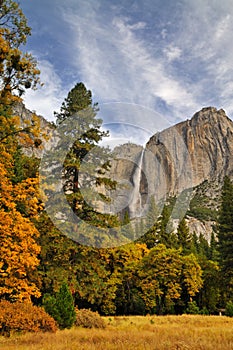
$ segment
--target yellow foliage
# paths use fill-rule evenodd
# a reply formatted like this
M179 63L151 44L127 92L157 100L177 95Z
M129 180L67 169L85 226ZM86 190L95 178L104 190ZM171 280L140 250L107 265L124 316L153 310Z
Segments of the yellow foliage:
M10 336L12 332L18 331L39 332L55 332L57 329L56 323L53 318L46 313L44 309L34 306L30 303L26 302L25 303L19 302L11 303L3 299L0 303L0 334L6 336Z
M30 300L31 296L39 297L40 293L35 283L30 281L29 275L36 270L39 263L38 256L40 248L36 242L39 233L30 219L36 218L42 206L38 198L38 178L26 179L18 183L13 183L12 180L14 172L14 158L13 156L17 149L17 143L14 136L9 136L4 142L0 142L0 238L0 277L1 281L0 290L0 297L15 300ZM6 116L1 118L0 134L5 131L5 125L9 125L13 121ZM25 209L19 212L19 207Z
M13 300L19 300L30 299L31 295L39 297L40 293L35 284L30 282L27 277L28 273L36 269L39 263L37 256L40 251L40 247L35 243L35 239L39 234L33 224L26 218L22 217L22 215L14 209L8 212L7 213L2 208L0 211L0 220L1 224L0 229L0 256L1 262L0 275L1 281L0 292L0 296L9 298Z
M30 29L27 25L27 20L17 2L10 0L5 0L1 5L0 52L0 73L1 77L0 86L0 277L1 281L0 288L0 297L14 300L29 300L32 295L39 297L40 293L35 283L30 280L30 273L36 270L39 263L38 256L40 248L36 242L39 233L30 219L35 219L42 207L38 193L38 178L24 179L17 175L15 156L18 150L18 135L24 142L33 143L33 136L37 138L39 131L38 122L25 121L25 126L21 122L19 116L12 116L12 104L22 101L20 97L26 88L35 88L39 81L39 72L36 61L30 54L22 52L19 47L26 42L26 38L30 33ZM19 169L22 163L17 163Z

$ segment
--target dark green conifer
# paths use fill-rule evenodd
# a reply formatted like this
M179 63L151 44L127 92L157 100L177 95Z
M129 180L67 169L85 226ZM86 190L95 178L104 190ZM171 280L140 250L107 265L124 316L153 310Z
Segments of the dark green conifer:
M184 254L187 254L191 252L191 242L192 238L190 234L189 229L185 220L185 218L183 218L180 222L177 229L177 243L178 247L181 247Z
M75 321L76 317L75 309L74 304L73 298L68 286L67 283L63 283L55 297L54 296L46 295L44 298L43 304L47 313L48 313L55 319L58 324L60 329L71 328Z
M232 298L233 294L233 185L229 178L226 177L223 184L221 202L221 206L218 221L218 241L219 261L221 269L222 274L223 284L226 294L224 293L227 299Z

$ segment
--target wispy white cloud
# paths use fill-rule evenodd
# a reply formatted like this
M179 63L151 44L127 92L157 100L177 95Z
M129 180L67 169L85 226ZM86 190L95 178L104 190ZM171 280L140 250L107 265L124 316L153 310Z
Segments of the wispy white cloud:
M180 71L180 78L183 79L190 75L189 84L193 87L193 92L200 106L209 105L213 105L224 108L230 116L233 116L233 90L231 89L233 78L233 48L232 44L233 30L233 9L231 0L215 1L210 2L198 0L185 2L185 6L183 7L182 24L179 29L174 38L174 44L182 48L183 54L181 58L185 74L182 76Z
M27 91L24 99L26 104L31 110L35 110L39 114L43 116L50 121L54 120L53 112L59 110L62 102L65 96L65 92L63 86L62 88L62 83L61 79L50 62L46 60L42 60L38 62L39 69L41 70L41 80L44 85L36 90Z
M135 103L151 108L157 109L156 101L159 99L170 108L173 109L173 113L177 116L184 111L184 104L195 110L196 104L191 89L189 90L177 77L173 77L168 71L163 56L159 57L154 56L150 49L148 42L143 40L141 35L137 35L138 31L146 28L145 22L138 22L132 23L129 18L120 16L116 17L110 17L107 24L95 9L89 9L88 18L88 26L84 17L77 13L71 12L65 13L64 17L77 35L73 39L74 50L76 48L77 56L76 65L81 72L83 79L94 92L97 97L103 101L115 101ZM180 48L170 46L170 51L166 51L170 61L178 58L181 53Z
M141 105L136 104L132 103L119 103L108 103L100 104L100 108L99 115L104 121L104 125L105 129L110 130L110 144L119 143L119 138L126 140L123 142L128 142L128 141L139 144L145 144L148 140L155 132L160 131L172 125L165 117L154 110L149 108L146 108ZM108 138L105 142L109 143Z
M170 62L176 59L180 58L181 54L182 54L182 50L178 47L176 46L174 46L171 44L169 45L164 49L164 53L168 60Z
M168 1L166 6L159 0L154 2L137 0L131 8L127 9L123 0L113 1L110 6L106 0L88 0L84 1L70 0L63 6L56 0L59 5L56 12L57 19L52 23L59 23L59 28L54 28L54 32L64 27L67 34L66 49L62 53L63 63L67 62L67 69L72 71L93 92L94 100L101 103L118 102L144 106L158 112L156 117L145 117L144 111L133 112L131 118L129 113L114 114L111 110L112 115L125 121L139 125L146 122L150 130L154 127L149 119L158 118L161 114L166 117L172 122L189 117L197 110L205 106L212 105L226 109L229 116L233 115L233 48L232 44L233 30L233 11L232 0L214 0L210 1L196 0L181 0L174 5L174 1ZM26 102L40 113L48 117L52 116L52 111L58 109L70 86L63 87L56 62L49 63L49 56L40 63L45 88L27 94ZM112 116L108 115L103 118L109 123Z
M143 22L140 21L136 23L131 25L128 25L128 28L131 30L135 30L144 29L146 28L146 24L147 23Z

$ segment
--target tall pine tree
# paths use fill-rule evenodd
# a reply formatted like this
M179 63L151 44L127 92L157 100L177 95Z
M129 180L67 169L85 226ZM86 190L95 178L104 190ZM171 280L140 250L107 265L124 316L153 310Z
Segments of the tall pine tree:
M55 113L57 120L57 125L61 124L69 129L74 128L78 130L77 137L74 142L71 149L67 154L64 164L64 190L68 189L72 193L67 197L75 213L85 220L91 220L95 214L91 207L85 201L80 191L81 183L88 183L85 187L86 191L88 186L92 197L94 190L94 185L99 186L103 185L110 189L115 188L115 182L104 176L105 172L110 168L109 154L109 150L97 145L104 137L108 136L108 132L101 130L102 120L96 117L98 110L98 104L92 102L92 95L90 90L87 90L83 83L77 83L73 89L72 88L62 105L59 113ZM80 167L86 163L86 167L82 169L82 179L80 179ZM73 125L72 119L75 115L75 125ZM85 190L86 198L88 198L88 194ZM101 198L106 199L103 194ZM90 153L90 157L85 157ZM86 169L87 174L84 173Z
M220 265L222 273L223 284L223 288L225 291L226 298L229 299L233 297L233 185L230 179L227 176L224 180L222 191L222 200L221 205L218 222L218 247L220 258Z
M191 251L191 242L192 238L190 234L186 221L184 217L180 222L177 229L177 243L178 247L181 247L184 254L189 254Z
M43 302L46 312L47 312L56 320L58 324L60 329L71 328L75 321L76 317L75 309L74 304L73 298L68 286L67 283L63 282L56 296L45 295Z

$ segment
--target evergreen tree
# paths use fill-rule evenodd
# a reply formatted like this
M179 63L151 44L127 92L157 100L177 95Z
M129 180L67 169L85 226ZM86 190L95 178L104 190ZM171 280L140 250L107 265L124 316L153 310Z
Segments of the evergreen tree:
M62 124L69 130L74 128L78 131L77 138L73 144L72 148L67 154L64 164L64 189L69 189L71 193L67 198L73 208L74 212L78 214L80 218L87 220L96 219L95 211L84 199L80 191L80 182L86 183L85 188L86 200L88 197L87 189L90 191L90 197L94 198L94 189L93 185L99 186L104 185L107 189L111 189L115 188L116 182L103 175L110 169L110 154L109 150L97 145L104 137L108 136L109 133L101 130L102 120L96 117L98 110L98 103L92 103L92 95L90 90L87 90L83 83L78 83L69 93L62 105L60 113L55 113L57 120L57 124ZM82 180L79 179L79 175L81 163L85 159L86 168L82 170ZM74 127L71 117L77 115L76 124ZM102 225L108 216L103 216ZM90 151L90 158L86 157ZM101 199L108 199L102 195ZM94 153L91 153L92 149Z
M129 212L127 211L125 211L123 219L122 224L125 225L129 224L130 222Z
M228 299L232 298L233 294L233 184L227 176L224 180L224 182L222 190L221 205L218 221L218 246L220 265L222 274L223 284L225 292L226 298Z
M71 328L71 327L74 323L76 316L73 298L68 286L66 283L63 283L57 295L56 296L56 308L59 316L57 319L58 324L61 329L67 328Z
M123 218L121 229L121 234L125 237L129 239L130 241L134 241L135 237L135 231L130 221L129 215L128 211L126 211Z
M143 229L141 232L145 232L145 234L138 240L141 242L146 244L149 249L153 248L158 242L158 236L159 224L158 220L159 216L159 209L155 201L155 197L151 196L147 212ZM136 236L139 237L143 233L139 233L141 234Z
M216 261L213 261L209 260L205 257L198 256L198 260L200 265L203 272L202 277L203 281L203 285L198 295L197 302L198 300L198 305L200 309L204 309L206 308L210 313L214 313L217 311L217 307L219 302L220 290L219 271L219 267Z
M171 220L171 215L172 207L168 205L164 205L159 222L158 238L158 242L165 245L167 248L176 247L177 242L176 241L176 236L173 231L173 226Z
M211 237L210 244L209 255L209 259L213 261L217 261L218 259L217 242L216 237L214 232L212 232Z
M157 223L155 223L140 239L139 237L138 242L143 243L145 243L148 249L150 249L154 247L158 244L159 240L158 232L159 228L159 224ZM137 228L136 232L144 232L138 229L140 228ZM140 237L140 236L141 235L136 233L137 237L139 236Z
M180 222L177 229L177 243L178 247L181 247L184 254L190 253L191 251L191 240L192 238L190 234L186 221L184 217Z
M68 94L61 107L60 112L56 113L58 129L55 131L59 133L57 145L43 158L43 164L41 168L41 172L43 184L43 188L48 199L46 203L46 210L48 208L50 217L56 218L59 211L65 220L58 218L56 222L60 230L74 240L86 245L92 245L100 247L114 244L112 240L115 239L120 242L120 232L116 232L116 229L119 225L119 221L116 215L106 214L100 211L110 200L106 194L109 190L114 189L116 185L116 181L111 180L106 174L110 167L111 154L108 148L100 147L99 142L109 133L101 130L102 120L96 117L98 110L97 104L92 102L92 95L83 83L78 83ZM56 189L61 185L61 177L64 192ZM56 186L57 179L59 179L59 186ZM64 193L66 197L66 201L64 201ZM50 171L53 166L53 172ZM73 222L70 218L74 218Z
M94 122L93 127L95 127L96 136L97 138L97 134L100 140L106 132L100 132L99 128L101 124L101 120L95 119L95 123L94 119L98 111L98 104L92 102L92 95L91 91L86 89L85 85L81 82L75 85L75 87L70 90L61 107L59 112L55 112L54 114L57 119L56 120L57 124L60 124L68 118L72 116L76 113L84 110L91 107L93 113L90 120L83 121L88 128L89 130L91 125L90 121ZM87 130L87 127L83 131ZM89 142L91 139L89 137Z
M210 255L210 247L208 242L204 235L201 232L198 239L198 253L200 256L208 258Z
M146 215L146 217L145 224L148 229L152 228L156 223L158 219L159 215L159 209L155 201L155 197L153 196L151 196L148 208Z
M197 232L193 232L191 242L191 253L195 254L196 255L198 254L199 250L198 237L196 233Z
M75 309L74 304L73 298L68 286L67 283L63 283L55 297L47 295L44 298L43 304L45 308L46 312L47 312L56 320L58 324L60 329L71 328L75 321L76 317Z

